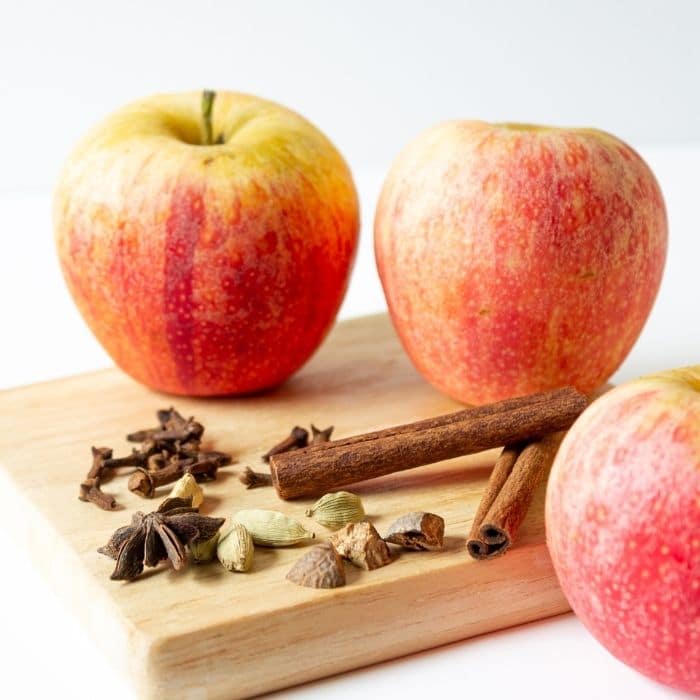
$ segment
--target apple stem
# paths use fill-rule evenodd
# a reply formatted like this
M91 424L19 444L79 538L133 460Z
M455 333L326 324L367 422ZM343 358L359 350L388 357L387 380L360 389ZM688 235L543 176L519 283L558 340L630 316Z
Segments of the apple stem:
M201 105L203 129L203 145L213 145L213 140L212 116L214 100L216 96L216 92L211 90L203 90L202 95Z

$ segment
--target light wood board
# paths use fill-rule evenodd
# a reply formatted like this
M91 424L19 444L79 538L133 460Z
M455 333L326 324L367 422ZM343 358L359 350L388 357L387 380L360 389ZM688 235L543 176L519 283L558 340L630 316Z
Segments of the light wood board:
M537 496L515 546L505 557L477 563L466 554L465 539L496 453L492 451L395 474L352 488L362 496L368 515L381 534L397 516L412 510L433 511L446 519L445 552L399 552L393 564L369 573L347 565L347 586L330 591L301 588L285 580L286 572L306 548L257 549L253 572L233 575L217 564L190 567L178 574L159 566L131 584L108 580L115 562L95 552L136 510L153 511L160 499L143 500L127 491L125 477L116 478L103 486L125 507L109 513L77 500L78 485L90 465L90 445L111 445L117 456L127 453L126 432L154 424L154 410L171 405L205 423L208 447L232 452L239 464L221 470L219 480L205 485L204 513L227 516L244 507L279 509L306 522L322 541L329 532L303 516L308 501L282 502L271 488L246 491L236 478L243 464L261 468L259 456L297 424L335 425L337 438L455 410L459 407L433 389L416 373L405 356L385 315L341 323L308 365L280 389L248 398L205 400L173 398L151 392L114 369L0 393L0 473L6 524L24 541L38 564L119 670L132 681L141 698L208 699L247 696L289 686L509 626L565 612L569 608L559 588L544 543L543 488Z

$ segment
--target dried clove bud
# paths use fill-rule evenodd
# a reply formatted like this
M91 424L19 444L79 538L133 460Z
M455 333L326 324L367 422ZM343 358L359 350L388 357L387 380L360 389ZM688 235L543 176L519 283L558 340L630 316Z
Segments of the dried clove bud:
M351 522L359 522L365 518L365 512L360 497L350 492L341 491L324 495L310 508L305 511L305 515L312 518L325 527L335 530Z
M183 442L191 440L200 440L204 430L203 426L190 417L182 427L168 429L157 431L151 435L151 439L158 441L176 441Z
M286 578L297 585L315 588L335 588L345 585L345 573L343 560L331 544L326 543L314 546L296 562L287 574Z
M232 462L232 457L230 454L213 450L208 451L190 450L191 444L180 445L180 454L184 456L193 456L196 462L213 462L219 467L230 465Z
M233 520L242 525L249 531L255 544L273 547L281 547L294 545L306 539L314 538L315 534L305 529L302 524L280 512L268 510L254 510L241 510L234 516Z
M191 473L186 472L174 484L170 494L170 498L190 498L193 507L198 508L202 503L204 499L204 494L202 488Z
M130 442L144 443L152 441L152 435L163 429L160 426L159 428L139 430L128 434L127 433L126 440Z
M252 536L244 526L238 523L235 523L229 533L220 539L219 543L216 550L216 556L224 567L230 571L247 572L252 568L254 556L254 544Z
M266 452L261 458L266 462L268 462L270 457L275 454L286 452L304 447L306 447L308 443L308 432L304 429L296 425L292 430L289 436Z
M168 409L157 411L157 416L160 423L160 427L136 431L127 435L127 440L132 442L161 441L179 441L183 442L193 439L199 441L203 434L205 428L192 417L186 419L172 407Z
M114 497L101 491L100 484L106 470L106 462L112 458L112 448L102 447L97 448L93 446L92 448L93 461L92 466L85 479L80 485L79 499L83 501L89 501L93 503L104 510L111 510L115 509L117 505Z
M143 453L135 449L134 449L130 455L119 458L113 458L105 459L104 464L105 469L116 469L124 467L141 467L145 466L147 459Z
M152 455L159 454L163 454L165 459L169 456L170 452L169 446L149 439L141 443L138 447L134 448L137 452L145 457L148 464L148 459Z
M181 570L186 564L187 560L185 546L210 539L216 534L224 522L224 518L215 518L199 515L196 508L191 507L191 499L167 498L156 511L148 514L137 512L133 517L130 525L119 528L112 536L106 545L97 551L116 560L116 566L111 576L112 580L133 580L143 571L144 566L154 567L161 561L168 559L175 570Z
M387 545L370 522L350 523L330 537L330 541L341 556L360 568L371 570L387 565L392 562L390 550Z
M152 497L158 487L174 482L181 478L184 474L188 474L198 481L212 480L216 478L219 464L217 459L209 459L193 462L191 458L181 459L176 456L170 458L164 467L152 470L138 469L130 476L128 484L129 491L146 498Z
M443 548L444 534L444 519L436 514L421 512L411 512L397 519L389 528L385 540L408 549L419 550L439 550Z
M207 540L191 542L189 547L193 560L196 564L201 564L213 561L216 557L217 547L221 535L217 532L213 537Z
M168 409L157 411L157 417L160 423L163 432L185 434L199 441L203 435L204 427L195 421L193 417L185 419L173 406Z
M317 444L322 443L329 442L334 428L334 426L330 426L323 430L318 429L315 425L311 424L312 435L311 444Z
M159 471L167 466L169 459L168 451L161 451L159 452L150 454L147 459L147 467L148 471Z
M153 471L148 471L144 469L137 469L130 477L128 483L128 487L131 492L146 498L150 498L154 495L156 488L177 481L182 474L179 464L175 463L171 463L159 470Z
M272 486L272 478L270 474L253 471L248 465L238 479L249 489L268 486Z
M231 455L221 452L200 450L200 441L205 428L191 417L186 419L172 407L157 412L159 424L157 428L136 431L126 436L129 441L141 443L130 455L115 459L110 448L93 448L93 465L85 480L81 483L79 497L93 502L103 509L110 510L116 507L116 499L100 491L100 482L112 470L122 467L136 467L137 471L130 476L129 487L133 492L150 498L157 487L178 480L184 473L190 473L198 482L216 478L218 468L231 463Z
M199 481L215 480L217 476L220 461L215 458L208 458L193 462L187 459L179 461L182 472L191 474Z

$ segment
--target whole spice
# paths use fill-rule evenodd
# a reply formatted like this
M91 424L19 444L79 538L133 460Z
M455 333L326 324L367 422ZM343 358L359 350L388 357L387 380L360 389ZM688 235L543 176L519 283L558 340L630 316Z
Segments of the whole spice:
M130 478L130 487L133 492L145 496L152 496L157 487L177 480L186 472L191 473L198 481L216 478L217 468L231 463L231 456L222 452L200 450L200 441L205 428L191 417L186 419L173 408L157 411L159 427L137 431L128 435L126 439L142 443L125 457L114 458L110 448L93 448L93 464L85 479L80 485L79 499L92 502L106 510L113 510L117 505L115 499L101 491L101 482L110 475L112 471L122 467L135 467L139 470Z
M105 447L101 447L97 448L93 446L92 448L93 461L92 466L86 477L80 485L79 500L94 502L93 503L104 510L112 510L116 508L116 501L113 496L106 494L101 491L101 482L104 476L106 469L105 462L112 458L112 449Z
M345 585L345 573L343 560L331 544L326 543L314 546L295 563L286 576L288 580L298 585L314 588L335 588Z
M172 483L178 480L182 474L182 470L178 462L173 462L160 469L151 471L143 469L137 469L130 477L128 483L128 487L131 492L146 498L150 498L154 495L156 488Z
M341 556L357 566L369 570L377 569L392 562L391 554L387 544L380 536L371 523L365 521L357 523L350 523L330 537L330 541Z
M384 539L388 542L399 545L407 549L420 550L438 550L443 548L444 542L444 521L442 517L431 513L419 512L412 512L398 518L390 527Z
M214 536L207 540L191 542L189 547L193 560L196 564L201 564L211 562L216 558L217 548L220 537L219 531Z
M330 426L327 428L322 430L317 428L315 425L311 424L312 435L311 444L316 444L329 442L334 428L334 426Z
M163 451L151 454L147 458L146 467L150 472L159 471L167 466L169 459L169 453L165 450L161 450Z
M283 453L298 449L302 447L306 447L308 443L308 431L296 425L292 430L289 436L266 452L262 457L265 462L269 461L272 455Z
M146 455L139 451L134 449L131 454L120 458L110 458L105 460L104 467L107 469L115 469L123 467L138 467L143 466L147 463L147 459Z
M470 554L477 559L489 558L502 552L502 541L496 545L488 545L481 536L480 529L484 519L504 485L526 443L509 445L504 448L498 457L491 472L488 482L478 506L467 542L467 547Z
M535 493L553 462L564 433L555 433L525 445L506 447L497 460L476 514L467 543L468 552L476 559L488 559L504 554L511 546L519 528L526 515Z
M302 524L280 512L268 510L242 510L235 514L234 521L244 526L250 533L255 544L273 547L281 547L294 545L306 539L314 538L315 534L305 529Z
M216 551L216 556L224 567L230 571L247 572L252 568L254 556L254 543L251 535L245 527L238 523L234 523L232 529L224 536L219 541Z
M112 536L107 544L97 551L116 560L116 566L111 576L112 580L133 580L143 571L144 566L154 567L161 561L168 559L175 570L180 570L185 566L187 561L185 545L211 539L223 524L224 519L199 515L196 508L191 507L190 499L169 498L164 501L156 511L148 514L138 512L133 516L131 524L118 529Z
M232 458L230 454L215 450L201 451L198 444L188 443L179 445L179 454L185 457L190 457L196 462L203 462L214 463L218 468L232 464Z
M148 470L139 468L130 476L128 484L129 490L141 496L148 498L152 497L158 487L177 481L183 474L189 474L197 480L208 480L215 479L219 466L219 460L215 458L206 458L196 462L194 458L180 458L176 455L170 458L167 464L163 468Z
M203 457L185 459L180 462L183 473L188 473L194 476L197 481L208 481L216 479L221 460L215 457L209 457L205 455L208 453L200 453Z
M360 497L350 492L341 491L324 495L310 508L305 511L306 515L322 525L331 529L336 530L348 523L362 521L365 517L365 512Z
M157 417L160 424L157 428L136 431L127 435L127 440L131 442L145 442L151 440L157 442L167 442L195 440L200 441L205 428L192 417L186 419L172 407L168 409L157 411Z
M558 390L461 411L451 415L332 442L318 444L282 454L274 454L270 460L273 483L280 497L285 499L321 494L352 483L514 442L534 439L569 427L588 404L587 397L572 388Z
M266 473L256 472L247 466L242 474L239 476L239 480L245 485L247 489L270 486L272 485L272 480L271 475Z
M191 498L192 507L199 508L203 502L204 498L203 490L191 473L186 472L174 484L169 497L174 498Z

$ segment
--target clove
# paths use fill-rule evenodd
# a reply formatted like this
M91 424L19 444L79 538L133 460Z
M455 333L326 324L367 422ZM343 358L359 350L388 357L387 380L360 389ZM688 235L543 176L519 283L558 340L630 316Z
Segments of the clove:
M107 460L112 460L112 448L102 447L97 448L93 446L92 449L93 461L92 466L85 479L80 485L79 499L83 501L90 501L99 507L104 510L114 510L117 505L114 497L101 491L100 484L106 470L105 464Z
M215 480L217 476L219 466L219 462L215 459L204 459L191 463L181 463L182 473L189 473L197 479L197 481L204 481Z
M205 428L192 417L185 418L171 406L170 408L157 411L158 427L135 431L127 435L127 441L140 443L129 455L114 459L111 448L93 448L93 465L85 480L81 483L79 496L81 500L93 502L107 511L116 508L116 499L100 491L100 483L111 470L126 467L136 467L129 480L129 490L145 497L151 497L159 486L174 482L188 472L199 481L216 479L218 468L232 463L231 455L217 451L202 451L200 442Z
M267 463L271 456L308 446L308 431L296 425L292 430L289 436L266 452L261 458Z
M272 478L270 474L253 471L248 465L238 479L245 485L247 489L270 486L272 485Z
M178 463L172 463L158 470L150 471L141 468L135 471L130 477L128 483L128 487L131 492L146 498L151 498L158 487L175 482L182 476L182 469Z
M159 471L165 468L169 460L169 456L167 451L163 450L163 451L152 454L148 456L147 461L147 467L148 471Z
M334 428L332 425L327 428L323 430L318 429L314 424L311 424L312 435L311 444L317 444L322 443L329 442Z
M212 451L202 451L196 450L191 452L184 449L184 446L181 446L181 454L186 454L189 456L193 456L198 461L211 461L216 463L218 467L226 466L232 464L232 458L230 454L218 451L210 450Z
M131 442L170 442L179 441L183 442L191 440L199 441L203 435L204 429L203 425L195 421L193 417L186 419L172 407L168 409L157 411L157 417L160 423L160 427L136 431L127 435L127 440Z
M218 459L206 459L195 462L191 457L183 460L173 456L164 467L155 470L138 469L129 477L128 487L131 492L146 498L152 497L158 487L175 482L185 474L191 474L198 481L216 480L219 464Z
M135 449L134 449L130 455L119 458L109 458L104 460L104 469L115 469L125 467L143 467L147 462L147 457L141 452Z

